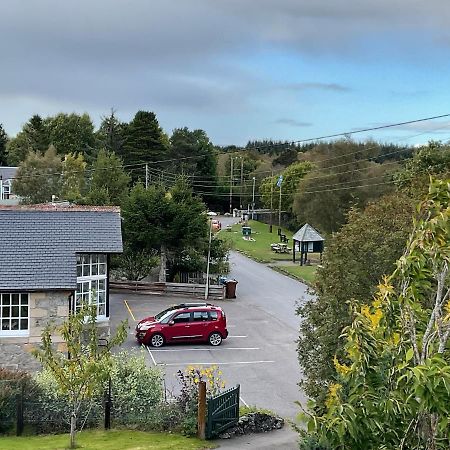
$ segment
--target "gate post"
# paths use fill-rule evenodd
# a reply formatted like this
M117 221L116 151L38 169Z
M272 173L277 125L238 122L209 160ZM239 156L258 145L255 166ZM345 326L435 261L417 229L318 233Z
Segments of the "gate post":
M24 423L23 398L23 385L20 393L16 394L16 435L20 437L23 433L24 425Z
M206 436L206 381L200 381L198 388L198 438L204 440L205 440Z

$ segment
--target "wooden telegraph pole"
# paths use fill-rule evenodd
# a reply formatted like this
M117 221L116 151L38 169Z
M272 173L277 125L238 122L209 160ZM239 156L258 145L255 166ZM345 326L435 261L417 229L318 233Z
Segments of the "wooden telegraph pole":
M233 158L231 155L230 160L231 167L230 172L230 185L229 204L229 211L231 214L233 213L232 208L232 199L233 181Z
M271 186L270 205L270 221L269 232L272 233L273 221L273 171L272 169L271 176Z
M204 440L206 439L206 381L200 381L198 387L198 438Z

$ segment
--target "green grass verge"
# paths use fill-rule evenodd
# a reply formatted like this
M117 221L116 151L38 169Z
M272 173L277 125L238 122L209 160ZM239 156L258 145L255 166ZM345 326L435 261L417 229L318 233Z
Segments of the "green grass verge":
M126 430L112 430L108 431L92 430L77 433L77 448L87 450L94 450L98 449L105 450L145 450L149 449L166 450L198 450L218 447L215 444L175 434ZM12 437L0 437L0 449L17 450L56 450L68 448L70 435L66 434L55 435Z
M298 265L294 266L285 266L279 265L281 266L273 266L274 269L298 279L305 282L310 285L314 284L316 271L317 266L302 266Z
M231 233L225 230L221 231L221 238L231 241L232 245L234 249L257 261L262 263L277 264L271 268L291 276L312 285L315 280L315 274L317 266L312 266L288 265L288 263L292 263L292 253L282 254L276 253L271 250L270 244L279 242L279 238L277 232L277 226L273 226L273 232L269 233L269 225L256 221L249 221L249 225L252 229L252 235L253 241L244 240L242 234L241 225L237 224L233 225ZM292 239L292 233L282 227L282 232L289 239L288 246L292 249L293 244ZM320 259L318 254L311 254L310 257L316 260ZM285 260L286 265L282 264Z
M268 225L257 221L249 221L249 225L252 229L252 234L251 236L254 241L244 241L240 224L233 225L231 232L223 231L220 233L222 238L231 240L235 249L258 261L268 263L274 261L292 261L292 253L288 254L279 254L272 251L269 244L279 242L279 237L277 234L277 226L273 226L273 232L270 234ZM286 235L289 240L288 246L292 248L292 233L285 229L282 229L282 233Z

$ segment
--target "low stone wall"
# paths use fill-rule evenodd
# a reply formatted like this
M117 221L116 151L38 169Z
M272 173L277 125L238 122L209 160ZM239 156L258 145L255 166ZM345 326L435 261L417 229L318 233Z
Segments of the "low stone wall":
M262 433L271 431L277 429L281 429L284 425L284 419L282 418L263 413L255 412L240 417L238 424L228 429L219 435L219 438L224 439L229 439L235 436L257 433Z

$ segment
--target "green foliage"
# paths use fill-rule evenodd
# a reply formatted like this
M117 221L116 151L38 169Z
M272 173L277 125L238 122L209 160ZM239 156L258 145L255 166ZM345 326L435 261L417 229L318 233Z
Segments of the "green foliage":
M298 156L298 151L296 148L292 148L287 150L280 153L278 157L277 157L272 161L272 165L275 166L277 165L288 166L296 162L297 162Z
M60 113L55 116L46 118L44 122L48 135L49 143L53 145L59 154L78 153L82 153L85 159L88 160L95 155L95 146L94 127L91 119L87 113L80 115L74 113L68 114L64 113Z
M309 223L320 231L329 234L338 230L345 223L349 209L353 206L364 207L368 201L373 201L390 190L390 185L385 182L389 180L389 171L382 165L366 159L370 157L376 157L379 152L379 147L370 141L361 148L361 145L350 141L338 141L333 143L318 145L304 157L310 159L318 168L311 171L297 187L297 192L292 208L297 217L299 223ZM393 170L391 165L389 170Z
M305 377L301 384L307 395L315 399L318 409L323 407L328 387L335 379L335 372L332 361L335 354L344 357L344 340L340 338L343 328L351 323L352 317L347 301L351 300L356 304L367 304L375 291L378 284L384 275L392 272L395 262L401 255L412 225L413 205L410 199L402 194L384 196L377 203L369 204L364 211L350 209L347 224L327 242L322 265L317 271L315 288L317 299L304 305L297 311L302 318L298 349L299 362Z
M122 157L125 165L132 165L141 164L144 162L149 162L167 159L168 147L168 139L159 125L155 113L146 111L138 111L131 122L126 126L125 139ZM138 167L134 167L131 173L133 180L143 180L145 173L143 166Z
M81 199L85 186L85 172L86 164L81 153L77 155L68 153L65 157L62 163L62 183L60 195L62 199L68 200L73 202Z
M132 411L134 415L145 414L163 401L163 374L159 368L149 368L146 364L145 356L143 353L139 355L133 355L128 352L122 352L112 357L112 368L110 373L111 377L112 386L114 414L117 419L125 424L127 423L125 416Z
M125 136L126 124L122 123L116 118L114 110L111 110L111 115L102 118L102 122L96 134L97 142L98 147L106 150L106 152L111 152L118 155L123 154L123 147L125 140Z
M201 176L208 179L211 186L216 185L216 175L217 157L214 147L205 131L199 129L191 131L186 127L175 129L170 139L170 158L178 160L171 164L173 171L177 173Z
M450 172L450 146L441 144L440 142L432 141L428 143L428 145L420 148L414 155L412 159L407 160L403 168L396 173L394 177L395 183L400 189L413 197L418 198L426 193L429 183L429 178L432 174L433 176L446 177Z
M109 339L106 344L101 346L96 321L96 305L89 306L83 305L78 311L70 314L66 320L59 326L51 323L46 325L41 336L42 342L40 348L34 349L33 354L42 364L45 370L49 371L56 381L57 391L66 398L71 410L71 448L74 448L78 413L83 401L97 395L99 390L110 374L112 361L110 350L124 341L127 333L124 322L119 326L116 334ZM59 333L66 347L69 357L53 346L53 333Z
M250 405L248 406L240 406L239 409L239 414L240 416L247 415L253 413L257 413L266 414L275 417L279 416L275 413L275 412L269 409L263 408L258 407L254 405Z
M89 185L89 191L86 198L87 203L97 205L120 205L124 200L128 194L128 187L130 180L129 176L125 171L121 159L115 153L101 149L92 165L92 173Z
M2 124L0 122L0 166L6 166L7 164L7 149L8 137L5 130L4 129Z
M26 157L30 151L43 153L48 149L50 142L47 129L44 120L38 115L33 115L27 123L25 123L21 131L13 138L9 142L7 147L8 155L8 163L11 165L18 165L27 158Z
M159 259L154 250L132 250L126 247L123 253L114 259L114 264L119 276L123 277L127 280L139 281L148 276L151 272L159 263Z
M427 197L420 205L417 218L404 255L400 257L394 272L381 283L371 304L361 307L354 305L354 321L344 330L346 363L338 357L334 358L337 382L330 385L324 411L317 415L308 411L304 416L308 431L319 443L334 449L408 449L427 450L448 449L450 445L448 427L450 416L450 357L449 348L450 326L449 276L450 246L450 181L432 181Z
M298 188L300 182L312 168L313 166L309 161L295 163L287 167L282 173L283 178L281 188L282 193L281 208L284 211L292 211L293 200ZM259 190L263 204L267 208L269 208L271 204L271 196L272 198L273 210L278 210L280 205L280 197L279 195L280 189L277 185L279 175L268 177L263 180L260 186Z
M18 195L22 197L25 203L41 203L51 201L53 195L59 196L62 189L62 178L63 164L54 147L50 146L48 150L42 155L37 152L30 152L23 163L20 164L13 185L13 191Z

